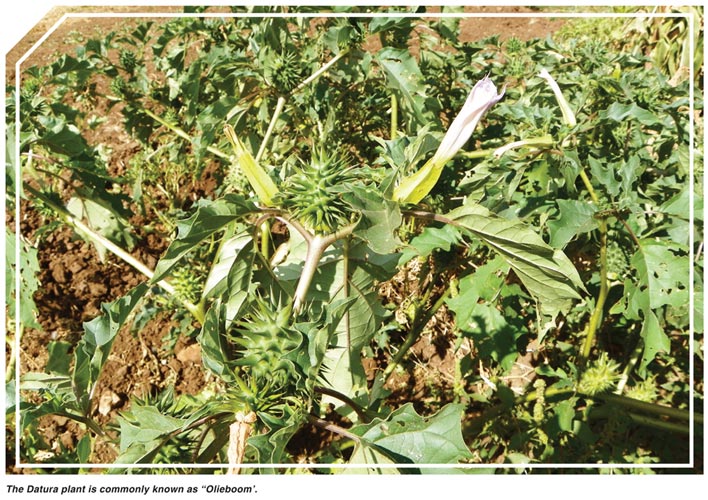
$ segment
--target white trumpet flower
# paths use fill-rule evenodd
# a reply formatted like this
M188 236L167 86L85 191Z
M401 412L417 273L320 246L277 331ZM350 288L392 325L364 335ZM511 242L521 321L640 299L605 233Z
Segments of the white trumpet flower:
M545 68L542 68L538 76L541 78L545 79L553 91L561 109L565 123L572 127L576 125L576 119L574 114L555 80Z
M417 203L421 200L430 192L437 182L446 163L456 155L469 139L483 115L504 96L504 88L499 95L495 86L488 77L484 77L473 88L460 112L453 121L433 157L415 173L403 179L393 192L393 200L403 203Z

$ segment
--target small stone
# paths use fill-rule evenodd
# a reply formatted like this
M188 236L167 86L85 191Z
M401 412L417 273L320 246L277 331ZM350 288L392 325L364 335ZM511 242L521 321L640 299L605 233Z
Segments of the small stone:
M199 344L192 344L178 351L176 355L178 360L184 364L189 362L194 363L199 363L201 360L201 349Z
M107 415L121 400L119 396L114 392L110 390L104 391L99 399L98 412L102 415Z

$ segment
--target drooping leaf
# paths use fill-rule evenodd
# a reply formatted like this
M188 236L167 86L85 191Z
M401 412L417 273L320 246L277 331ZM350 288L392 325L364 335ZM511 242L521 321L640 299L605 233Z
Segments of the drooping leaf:
M517 220L507 220L493 214L480 205L468 200L466 205L450 213L446 216L459 228L465 232L480 239L503 257L516 273L528 291L538 302L543 313L554 317L559 311L567 311L575 300L580 298L579 291L585 289L576 269L568 258L562 251L553 249L532 229Z
M446 225L440 228L427 227L418 235L413 238L408 245L402 250L400 259L398 264L403 265L415 257L427 257L437 250L449 251L453 245L459 244L461 237L458 229L451 225Z
M556 200L561 214L558 218L548 222L548 226L550 230L550 245L555 248L562 248L577 235L591 231L596 228L596 223L594 219L594 215L597 211L597 207L589 203L577 200Z
M150 288L146 283L141 283L125 295L111 303L101 305L102 315L84 324L84 335L74 351L74 367L72 375L72 387L77 400L84 412L88 411L95 386L110 353L111 349L119 330L126 321L133 310Z
M641 332L641 336L644 342L644 347L641 361L638 370L640 374L646 374L646 367L656 356L660 352L669 353L671 346L670 340L662 328L654 312L649 310L645 315Z
M169 247L163 257L156 266L152 282L157 282L164 278L185 255L203 241L232 222L256 209L252 203L240 196L234 195L228 195L221 199L213 201L201 200L195 213L187 219L177 222L178 235Z
M197 339L201 349L202 362L205 367L218 376L223 379L228 380L232 378L231 370L229 363L228 352L224 335L225 313L225 306L222 304L221 299L216 299L206 313L203 325Z
M357 245L348 252L350 274L346 277L341 273L341 281L336 281L334 290L336 300L347 301L348 305L346 312L336 326L324 358L324 367L322 377L328 386L355 399L366 394L367 380L361 359L362 349L369 344L372 338L377 331L385 314L377 292L373 287L375 280L390 278L390 271L385 268L386 262L376 263L376 256L363 245ZM325 399L337 407L342 405L341 401Z
M416 122L421 126L427 123L437 123L436 110L432 100L426 95L423 77L417 62L408 50L389 47L385 47L376 53L376 59L383 70L389 86L397 92L403 104L410 111L410 119Z

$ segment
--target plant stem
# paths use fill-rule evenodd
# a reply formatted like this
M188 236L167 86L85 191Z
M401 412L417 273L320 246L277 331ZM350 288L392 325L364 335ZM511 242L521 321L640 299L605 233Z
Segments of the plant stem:
M684 421L690 421L692 415L696 424L700 426L703 424L703 415L696 413L691 414L689 411L641 401L612 393L601 393L592 395L579 392L571 387L558 388L550 387L544 393L545 398L567 395L568 396L575 395L595 400L602 400L609 404L615 404L631 410L645 413L660 417L666 417ZM481 416L470 423L466 432L471 433L478 432L483 427L484 423L498 416L508 409L508 405L500 404L486 410ZM535 391L515 399L514 406L533 402L537 399L537 393ZM638 423L643 424L648 423L648 417L638 418L631 417ZM673 426L671 430L675 430L679 427ZM681 432L685 432L685 428L681 428Z
M151 111L147 109L141 110L147 115L159 123L167 128L180 137L187 141L192 142L192 138L185 131L178 127L166 121ZM219 157L226 160L230 160L231 156L227 154L212 146L208 146L206 149L210 152Z
M312 415L307 415L307 420L315 426L342 436L351 439L357 443L361 443L361 438L358 436L341 427L320 418L316 417Z
M77 218L72 215L64 208L57 205L52 201L30 185L23 183L24 189L40 200L54 211L62 221L75 229L78 233L82 234L94 242L100 244L116 256L134 268L149 279L153 279L154 273L144 264L107 238L96 232ZM169 294L179 300L184 307L198 320L201 325L204 321L204 311L198 306L185 299L178 297L173 286L164 280L160 280L157 285Z
M321 67L309 77L303 81L296 87L291 91L291 95L297 92L303 88L316 79L328 70L349 52L349 49L344 49L342 51Z
M297 315L302 309L308 291L320 261L326 249L335 242L347 236L351 235L357 223L354 223L344 227L337 231L326 235L316 234L307 240L307 252L304 265L295 293L293 307L293 313Z
M595 307L588 323L585 334L585 339L580 354L580 361L583 363L587 360L594 343L596 334L602 318L605 303L608 293L607 264L607 222L605 218L601 218L598 222L598 229L600 237L600 250L599 254L600 266L600 289L596 301ZM595 206L599 206L600 201L585 171L581 170L579 174Z
M412 346L416 343L430 319L434 316L449 296L451 288L447 287L444 292L437 300L430 309L429 308L420 319L416 318L406 338L400 348L396 353L384 371L382 376L383 382L384 386L395 369L400 363L406 355Z
M328 388L320 386L315 386L313 391L321 394L326 395L339 400L350 406L357 415L361 421L365 423L370 421L370 420L364 409L351 399L347 396L333 389Z
M284 96L280 96L277 101L275 109L270 122L260 146L255 158L255 162L259 162L263 155L266 149L267 144L271 136L278 118L282 111L284 107L286 100Z

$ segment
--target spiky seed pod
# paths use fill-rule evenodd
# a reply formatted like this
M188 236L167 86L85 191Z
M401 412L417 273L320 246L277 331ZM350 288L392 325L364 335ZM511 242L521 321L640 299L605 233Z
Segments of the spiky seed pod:
M133 74L136 67L137 67L138 61L137 57L134 52L125 49L120 51L119 58L119 63L128 73Z
M631 267L630 263L631 259L631 255L628 249L615 240L611 240L608 244L607 249L607 260L608 274L611 279L622 279L627 276Z
M298 378L299 374L293 362L289 359L297 349L301 347L303 341L302 334L289 326L290 312L289 308L276 307L275 310L264 301L256 299L256 308L248 318L241 321L236 328L232 340L237 347L240 355L236 362L238 366L246 367L253 378L263 380L268 385L277 389L284 386Z
M626 390L625 395L630 398L651 403L655 402L658 397L655 378L653 377L642 381Z
M353 171L345 166L345 160L337 154L328 154L322 148L314 150L310 163L303 163L303 166L286 180L282 188L278 202L282 207L292 212L296 219L310 229L321 234L330 233L348 222L348 205L341 198L341 193L347 184L354 181Z
M608 358L607 353L603 352L600 356L582 375L578 388L580 392L590 395L601 393L612 388L619 378L619 373L620 365L613 360Z
M117 97L124 98L128 89L128 85L124 78L118 75L111 81L110 88L111 92Z
M264 70L264 75L268 83L274 87L281 93L288 93L299 84L302 79L302 69L298 62L298 56L296 52L284 51L279 54L272 54L265 59Z
M197 274L191 269L187 267L183 267L176 270L172 273L172 277L171 284L173 285L176 295L180 298L192 302L196 302L200 297L202 290L202 284Z

